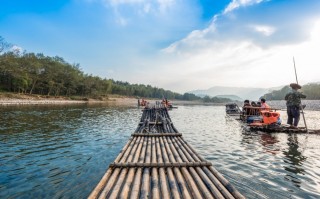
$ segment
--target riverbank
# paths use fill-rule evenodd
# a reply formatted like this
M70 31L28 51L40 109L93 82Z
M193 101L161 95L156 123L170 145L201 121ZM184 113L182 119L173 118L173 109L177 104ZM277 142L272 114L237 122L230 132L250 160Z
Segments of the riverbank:
M115 95L110 95L107 97L101 97L97 99L94 98L76 97L51 96L37 95L21 94L11 93L0 93L0 106L17 105L56 105L79 104L95 104L93 103L109 104L119 106L137 106L138 102L138 97L131 97ZM205 103L201 101L191 101L173 100L172 102L174 106L179 105L222 105L215 103ZM161 101L161 99L145 99L151 104L155 104L156 101Z
M71 104L104 103L110 103L118 105L129 105L129 106L138 104L137 103L137 99L132 97L133 98L117 96L104 97L104 98L100 97L99 99L80 97L66 97L60 96L56 97L52 96L34 95L23 94L7 93L0 93L0 106L15 105L51 105L49 104L56 105L60 105L58 104L64 105Z

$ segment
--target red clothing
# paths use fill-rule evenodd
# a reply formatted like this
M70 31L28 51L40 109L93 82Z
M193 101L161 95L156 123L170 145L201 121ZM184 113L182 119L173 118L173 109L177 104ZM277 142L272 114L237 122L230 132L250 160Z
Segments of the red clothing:
M261 106L261 110L270 110L270 106L266 103L262 103Z

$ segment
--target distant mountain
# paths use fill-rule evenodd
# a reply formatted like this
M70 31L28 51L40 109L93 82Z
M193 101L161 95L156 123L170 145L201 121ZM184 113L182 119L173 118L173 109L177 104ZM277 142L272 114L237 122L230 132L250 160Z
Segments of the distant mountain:
M243 101L243 99L238 96L234 95L217 95L214 97L222 98L226 98L230 99L234 101Z
M242 100L246 99L258 101L257 100L266 93L273 91L271 90L276 90L276 88L255 88L235 87L230 87L216 86L210 88L206 90L196 90L188 92L188 93L192 93L198 96L203 96L207 95L211 97L219 96L235 96L235 99L239 98L241 98L237 100Z

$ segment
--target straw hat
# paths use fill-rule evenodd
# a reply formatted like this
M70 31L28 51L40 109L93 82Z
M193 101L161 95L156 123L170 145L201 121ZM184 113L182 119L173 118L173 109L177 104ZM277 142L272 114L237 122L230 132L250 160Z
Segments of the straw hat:
M291 83L290 86L291 88L296 89L301 89L301 86L299 84L295 83Z

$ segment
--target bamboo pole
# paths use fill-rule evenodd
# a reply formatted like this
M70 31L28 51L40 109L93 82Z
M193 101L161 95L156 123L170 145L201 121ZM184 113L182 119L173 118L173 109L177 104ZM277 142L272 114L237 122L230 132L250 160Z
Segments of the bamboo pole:
M236 198L244 198L242 194L235 189L229 182L229 181L224 178L213 166L210 166L209 169L218 180L223 186L225 188ZM189 149L202 161L206 160L205 159L198 155L194 150L188 143L184 141L185 145L188 146ZM225 195L227 195L227 192L222 193ZM222 190L222 187L221 188Z
M89 199L93 199L97 198L99 194L105 185L107 181L110 177L113 171L113 169L108 169L104 176L103 177L95 188L91 193L88 198Z
M167 180L164 168L159 168L160 184L161 190L161 194L162 198L170 198L170 193L168 187ZM157 153L156 151L157 161L159 163L163 163L162 155L160 145L160 138L156 138L156 143Z
M135 137L138 136L142 137L143 136L157 137L164 136L182 136L182 134L180 133L135 133L130 135Z
M309 132L308 129L305 117L303 108L301 104L300 103L299 107L301 110L301 111L303 118L304 123L307 133ZM296 70L295 60L293 56L294 67L296 80L297 84L300 84L298 82L298 78Z
M233 197L223 184L212 174L210 176L208 172L208 167L201 167L208 176L215 186L224 196L224 197L229 198L233 198ZM199 159L201 158L199 155L199 157L191 150L193 149L189 147L191 146L187 146L185 141L182 139L175 139L180 145L182 150L184 150L189 151L184 153L189 155L186 156L190 159L188 160L202 161L206 159Z
M160 197L159 183L158 168L152 168L152 176L151 180L152 194L152 198L157 199L161 198ZM157 151L156 150L155 137L152 137L151 145L152 153L152 163L157 163L157 157L156 155Z
M240 199L244 199L245 197L232 186L230 182L223 177L213 166L210 166L209 169L217 178L228 190L235 198Z
M169 184L171 192L172 198L177 199L181 198L178 190L177 183L174 177L173 173L172 168L167 168L167 172L168 176ZM167 151L164 144L163 139L164 138L160 137L160 146L162 151L163 157L164 162L167 163L169 162L169 158L167 152Z
M213 183L207 178L206 177L200 167L196 167L196 169L200 176L203 180L215 198L223 198L223 197L219 191ZM172 141L181 157L183 161L193 161L193 158L186 152L184 147L180 144L178 143L176 138L172 138Z
M216 198L220 199L225 198L220 191L211 180L202 169L207 167L196 167L196 170L199 176L207 187L211 193L214 197L215 198ZM228 198L232 199L234 198L230 193L229 197L225 197Z
M128 168L123 168L121 171L120 175L116 183L115 184L113 189L108 198L113 199L117 198L120 192L122 186L124 182L128 172ZM132 162L137 151L139 145L140 145L142 137L139 137L137 140L136 144L132 147L132 149L129 154L127 158L128 163L129 162ZM125 194L128 195L128 193Z
M212 166L212 164L210 162L206 161L204 162L177 162L171 163L173 162L163 163L137 163L133 162L123 163L114 163L110 164L110 168L142 168L146 167L151 168L156 168L181 167L197 167L208 166Z
M110 177L113 171L112 169L108 169L107 171L98 184L95 188L91 193L88 198L88 199L92 199L97 198L99 194L102 190L105 185L106 185L107 181ZM123 155L125 151L126 151L130 144L133 140L133 138L131 138L126 144L122 150L121 150L119 154L115 160L115 162L118 162Z
M142 168L138 168L136 172L135 176L131 193L130 198L135 199L137 199L139 196L141 183L142 173ZM148 139L145 138L143 143L141 152L140 156L138 160L139 163L143 163L144 162L146 150L148 142Z
M191 196L189 192L188 191L187 184L186 184L184 179L179 168L175 167L173 168L174 172L174 173L178 182L179 189L180 189L183 198L191 198ZM163 139L165 147L169 156L169 160L174 163L178 161L175 158L175 154L172 153L171 149L170 144L166 138L165 136Z
M127 179L123 186L122 190L120 194L120 198L128 198L128 197L130 190L132 184L134 179L134 174L136 169L134 168L130 168L129 170ZM139 141L138 146L136 151L132 162L137 162L139 158L141 151L143 143L145 138L141 138Z
M189 186L192 197L193 198L202 198L202 196L199 189L198 188L191 175L190 176L190 172L185 168L187 167L182 167L181 169L182 173L185 177L186 181ZM178 159L178 161L182 162L182 161L186 162L188 161L184 161L186 160L181 158L177 155ZM173 152L176 153L176 151Z
M189 170L194 179L202 193L205 198L213 198L210 192L207 188L206 186L198 175L195 169L196 168L191 167L190 169L189 167ZM172 148L173 153L174 151L175 156L177 156L180 160L181 162L182 160L178 154L175 148L173 146ZM174 146L174 145L171 140L172 139L168 138L168 142L172 145ZM196 167L197 170L200 167Z
M122 169L116 168L113 172L111 176L101 193L99 197L100 198L106 198L108 194L109 194L111 190L114 185L114 182L117 178L121 170ZM118 163L119 162L123 162L127 159L129 152L130 154L131 149L136 141L137 141L137 138L133 138L133 139L130 143L128 147L123 151L123 155L121 156L117 156L120 157L116 159Z
M143 172L142 183L140 193L140 198L149 198L150 192L150 169L148 168L144 168ZM150 144L147 145L147 149L145 159L145 163L149 163L151 162L151 137L148 137L148 143L150 143Z

